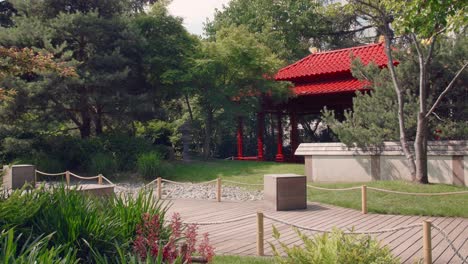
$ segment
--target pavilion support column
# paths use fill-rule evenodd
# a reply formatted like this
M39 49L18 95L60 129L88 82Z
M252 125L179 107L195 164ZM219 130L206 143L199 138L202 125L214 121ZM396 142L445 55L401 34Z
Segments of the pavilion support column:
M290 133L291 141L291 159L294 160L295 160L295 156L294 154L299 144L299 137L297 123L297 118L296 113L290 113L290 119L291 129Z
M257 130L258 128L257 135L257 158L259 161L263 161L264 159L264 154L263 150L264 146L263 139L264 126L265 122L265 116L263 112L258 112L257 115Z
M281 120L282 116L281 117L281 112L278 112L277 115L277 153L275 159L278 162L282 162L284 161L283 148L283 140L282 135L283 137L282 128L282 124Z
M242 117L238 117L238 123L236 136L237 140L237 157L238 159L242 159L243 157L243 121Z

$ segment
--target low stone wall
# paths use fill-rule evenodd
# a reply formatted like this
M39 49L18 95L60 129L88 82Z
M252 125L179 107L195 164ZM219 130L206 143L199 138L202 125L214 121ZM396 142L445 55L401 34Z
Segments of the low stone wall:
M363 182L375 180L409 180L410 176L406 159L401 150L400 144L395 142L385 142L382 147L369 149L349 148L345 145L341 143L304 143L299 146L294 155L305 156L305 171L308 181L315 182ZM433 183L440 183L461 185L468 186L468 141L435 141L433 142L428 142L428 173L429 181Z

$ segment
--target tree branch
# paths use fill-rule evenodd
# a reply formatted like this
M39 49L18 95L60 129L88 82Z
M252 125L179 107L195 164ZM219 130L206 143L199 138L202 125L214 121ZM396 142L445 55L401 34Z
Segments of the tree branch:
M467 68L468 64L468 62L465 62L465 64L463 66L457 73L446 88L445 89L439 96L433 105L430 109L426 114L425 117L427 118L438 106L443 98L453 87L456 81L460 76L463 71Z

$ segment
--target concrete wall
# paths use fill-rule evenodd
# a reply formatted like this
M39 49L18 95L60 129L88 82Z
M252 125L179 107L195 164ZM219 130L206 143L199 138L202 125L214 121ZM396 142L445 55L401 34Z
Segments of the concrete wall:
M305 143L300 145L295 154L305 156L305 171L308 181L319 182L365 182L375 180L410 180L411 178L405 156L404 156L398 143L392 142L385 142L382 147L370 149L348 148L343 143ZM468 141L439 141L428 143L428 173L429 181L433 183L438 183L462 185L468 186Z

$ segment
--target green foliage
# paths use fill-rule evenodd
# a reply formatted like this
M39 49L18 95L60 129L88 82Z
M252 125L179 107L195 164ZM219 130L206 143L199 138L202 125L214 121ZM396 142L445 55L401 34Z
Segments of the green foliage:
M418 37L425 38L430 38L434 36L435 32L443 30L457 32L464 29L468 23L468 19L466 16L468 9L467 5L462 1L443 0L433 1L416 0L404 1L387 0L383 2L386 8L394 13L394 21L392 24L399 34L410 33L416 33Z
M354 60L352 70L354 77L371 83L368 88L372 91L363 93L358 92L353 100L353 111L346 111L342 122L338 120L333 112L325 109L322 113L325 121L338 136L341 142L349 146L357 145L361 147L378 146L384 141L398 141L400 136L398 122L398 104L396 94L389 73L386 69L380 69L372 64L365 66L358 60ZM437 115L433 115L429 118L428 131L428 140L442 140L467 139L466 131L468 124L466 120L467 113L466 106L467 94L462 88L468 77L468 73L464 72L461 76L456 88L450 92L435 111ZM419 73L415 49L400 47L401 49L393 51L395 56L400 62L395 69L403 91L405 129L408 140L413 140L416 133L417 114L419 110L419 96L417 88L419 84L419 79L415 78ZM435 48L434 62L428 67L431 78L428 102L434 101L446 86L458 69L458 62L463 61L468 53L466 45L468 41L466 37L460 36L455 39L442 41Z
M167 163L163 159L163 155L158 152L151 152L145 153L139 155L137 162L137 167L138 173L144 177L145 179L150 180L154 179L158 177L162 177L166 176L167 172Z
M56 158L48 155L42 152L33 152L28 155L21 156L13 161L14 164L30 164L35 165L37 169L44 172L55 173L62 172L67 169L63 161Z
M170 146L171 144L171 137L174 132L174 130L171 124L167 122L159 120L151 120L145 123L139 122L135 122L136 131L136 135L143 137L149 140L154 144L160 144Z
M326 264L351 263L374 264L384 264L399 263L398 259L393 257L388 247L382 247L375 239L368 235L348 235L338 229L329 234L316 235L312 238L310 238L299 230L294 229L304 244L304 247L295 246L289 247L287 244L280 241L280 234L277 229L273 226L273 236L279 243L281 248L285 253L287 257L285 259L274 245L270 243L276 258L277 263L282 263L287 264L291 263Z
M357 16L338 4L330 4L326 6L319 1L299 0L287 0L283 1L267 0L231 0L227 6L216 12L213 21L209 22L205 28L209 37L216 38L216 33L225 28L233 26L244 26L250 32L255 34L260 42L269 47L281 58L289 62L301 59L309 53L308 48L312 45L316 47L328 49L354 45L358 42L354 33L346 33L351 28L360 28L361 26L357 20Z
M94 175L101 174L108 175L110 176L117 171L118 166L115 158L112 154L104 153L98 153L91 155L88 166L87 171L88 172Z
M79 262L75 255L76 255L75 251L62 246L54 247L47 247L54 234L52 234L45 236L40 236L34 239L30 237L25 240L22 238L23 234L15 234L14 228L7 230L3 230L0 234L0 259L3 264L17 264L40 263L63 264L68 263L73 264Z
M0 230L7 230L14 226L16 230L20 230L24 234L31 234L32 239L39 238L45 234L51 234L47 247L49 251L57 250L62 256L68 252L72 253L85 262L94 262L93 251L111 258L119 252L114 244L119 244L119 249L125 252L131 252L131 243L134 238L137 224L141 222L141 216L145 213L152 215L159 214L160 220L164 222L165 207L152 197L152 193L141 192L135 197L129 195L98 198L84 195L74 190L68 190L60 187L47 192L43 190L34 190L30 192L19 190L0 198ZM165 239L169 238L169 230L164 228L161 235Z

